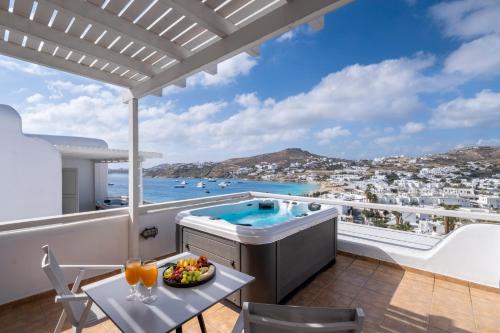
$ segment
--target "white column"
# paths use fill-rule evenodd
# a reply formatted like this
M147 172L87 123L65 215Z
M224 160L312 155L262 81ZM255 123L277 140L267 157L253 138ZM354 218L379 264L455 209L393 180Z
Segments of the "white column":
M144 200L144 190L143 171L143 163L142 159L140 159L139 166L139 204L142 205Z
M129 136L128 140L129 146L129 212L130 219L129 224L129 242L128 251L129 257L139 257L139 209L138 211L140 196L139 180L140 164L139 150L138 147L139 143L138 138L139 134L138 129L138 99L133 98L128 101L129 109L129 117L128 121L129 131Z

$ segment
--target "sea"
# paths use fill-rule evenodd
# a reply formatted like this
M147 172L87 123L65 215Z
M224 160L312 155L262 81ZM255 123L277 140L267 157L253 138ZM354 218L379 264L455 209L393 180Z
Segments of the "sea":
M154 178L144 177L143 181L144 185L144 200L150 202L154 203L220 195L240 192L253 191L266 192L280 194L301 195L314 190L320 187L315 184L311 184L280 182L255 181L251 180L217 178L217 182L209 182L205 179L189 178ZM128 195L128 174L112 173L108 177L108 196L117 196ZM174 186L179 184L183 179L188 183L184 188L174 188ZM200 180L206 184L206 188L197 188L196 185ZM218 184L224 181L231 182L227 187L221 188Z

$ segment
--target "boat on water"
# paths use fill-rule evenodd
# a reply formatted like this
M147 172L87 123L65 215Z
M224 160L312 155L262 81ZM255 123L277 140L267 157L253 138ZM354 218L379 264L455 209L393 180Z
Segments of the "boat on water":
M216 182L216 179L212 178L208 178L207 181L210 182Z
M196 186L198 188L205 188L206 184L201 181L197 183Z
M221 182L217 185L222 188L223 188L227 187L230 183L228 182Z
M185 185L181 184L177 184L172 187L176 188L185 188Z
M184 186L188 184L184 179L181 183L180 181L180 185L184 185Z

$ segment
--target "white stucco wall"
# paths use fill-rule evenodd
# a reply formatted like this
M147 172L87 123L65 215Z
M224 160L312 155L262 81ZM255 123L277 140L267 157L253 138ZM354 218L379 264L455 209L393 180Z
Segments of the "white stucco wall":
M79 210L80 212L89 211L95 210L95 196L94 185L95 181L94 172L94 162L90 160L80 159L74 159L62 158L62 168L74 168L78 170Z
M22 132L22 121L17 111L9 106L0 104L0 221L4 221L62 214L62 200L61 158L58 151L49 143L40 139L27 137Z
M95 163L91 160L68 157L63 156L62 161L62 168L74 168L78 169L79 203L79 211L82 212L95 210L95 206L96 200L103 200L107 195L107 188L108 170L107 163ZM66 145L80 147L108 148L108 144L104 140L92 138L64 136L44 135L32 134L28 136L41 139L55 145Z

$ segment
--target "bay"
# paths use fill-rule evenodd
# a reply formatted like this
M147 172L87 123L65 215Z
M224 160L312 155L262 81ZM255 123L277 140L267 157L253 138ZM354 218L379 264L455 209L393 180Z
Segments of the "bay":
M152 178L146 177L143 179L144 185L144 200L155 203L211 196L250 191L255 191L281 194L300 195L317 189L319 185L313 184L278 182L257 181L234 179L228 179L218 178L216 182L209 182L205 179L188 178L184 179L162 178ZM108 177L108 183L113 185L108 185L108 194L110 197L128 195L128 174L111 173ZM188 183L184 188L173 188L184 180ZM196 185L200 180L206 184L206 188L197 188ZM227 187L221 188L218 184L224 181L231 182Z

